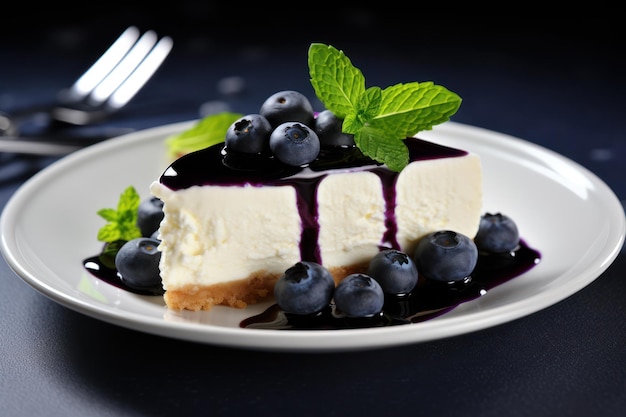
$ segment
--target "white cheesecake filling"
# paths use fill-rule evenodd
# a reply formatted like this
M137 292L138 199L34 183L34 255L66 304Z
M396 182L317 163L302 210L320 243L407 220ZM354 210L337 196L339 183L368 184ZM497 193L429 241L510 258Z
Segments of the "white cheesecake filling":
M317 194L319 234L319 244L322 264L328 268L342 267L367 262L378 252L382 237L386 231L385 220L385 202L380 178L372 172L363 171L330 175L322 180L318 187Z
M174 191L156 181L151 186L151 193L163 200L165 217L160 227L161 273L165 290L190 285L206 286L244 279L260 271L279 275L301 258L300 245L302 222L298 208L296 190L292 185L264 186L197 186ZM426 234L437 230L450 229L473 238L477 232L482 208L482 173L479 156L472 154L463 156L416 161L410 164L398 175L395 185L395 206L388 209L380 176L370 171L340 171L324 176L317 189L316 200L308 204L317 204L318 242L321 261L329 269L366 263L383 247L391 244L383 240L387 229L385 212L392 213L397 229L395 240L402 250L411 254L418 240Z
M451 230L473 238L478 230L482 207L482 172L480 159L475 153L459 157L435 159L410 163L399 175L396 184L396 202L395 215L398 231L395 239L403 251L412 254L418 240L426 234L439 230Z
M280 275L287 267L300 260L299 244L301 229L301 223L296 201L296 191L290 186L254 187L194 186L186 189L174 191L155 181L150 188L151 192L164 202L164 217L159 230L161 241L159 248L162 252L160 266L164 289L182 287L188 285L205 286L248 278L251 273L263 271Z

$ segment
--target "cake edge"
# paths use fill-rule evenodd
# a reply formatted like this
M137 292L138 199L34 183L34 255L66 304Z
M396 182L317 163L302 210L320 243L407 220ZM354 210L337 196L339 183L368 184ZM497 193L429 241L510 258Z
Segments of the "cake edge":
M249 305L272 299L275 282L283 275L264 271L257 271L246 278L229 282L210 285L197 285L191 284L169 289L164 294L164 299L168 308L174 310L208 311L215 306L220 305L242 309ZM354 265L331 268L329 270L336 284L350 274L367 272L368 263L353 264Z

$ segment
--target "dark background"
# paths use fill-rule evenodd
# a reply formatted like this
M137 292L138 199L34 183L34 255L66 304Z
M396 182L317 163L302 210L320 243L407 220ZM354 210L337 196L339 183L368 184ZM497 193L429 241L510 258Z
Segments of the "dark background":
M164 123L204 116L203 103L225 105L240 112L256 112L263 99L279 89L300 89L314 99L308 79L306 55L310 42L328 43L344 51L366 76L366 84L384 87L400 82L432 80L458 93L465 100L453 120L507 133L545 145L577 160L614 186L620 195L625 191L614 167L623 163L624 141L621 133L626 85L623 78L626 68L623 24L617 9L589 6L557 11L529 3L505 11L496 7L484 8L387 3L385 7L317 2L280 7L183 0L166 6L136 2L108 2L95 9L90 5L45 5L36 24L28 20L30 4L10 5L17 8L0 28L0 45L8 50L33 52L33 62L2 62L10 76L0 80L0 87L6 94L29 87L27 76L40 77L43 72L58 72L68 85L130 24L175 38L175 49L153 83L162 82L161 97L151 96L151 89L142 90L125 114L132 117L134 111L149 111ZM594 143L587 155L579 155L581 145L567 136L574 120L576 133ZM221 83L233 77L244 80L244 87L235 94L225 94ZM0 111L20 106L19 97L0 100ZM42 97L55 95L59 84L37 86ZM607 150L619 150L607 159Z
M83 71L129 23L175 38L174 52L144 90L107 125L141 129L199 117L209 106L225 106L241 112L255 111L266 96L281 89L297 89L311 95L305 55L310 42L326 42L344 51L365 75L368 86L431 80L458 93L464 100L453 120L510 134L552 149L592 170L611 186L621 201L626 200L626 137L623 26L617 11L590 4L579 10L557 10L557 16L546 16L546 5L514 4L495 6L487 12L461 10L450 4L426 7L387 3L373 7L317 3L256 7L195 1L179 1L163 6L126 2L76 5L57 3L38 8L30 4L11 5L0 28L0 108L5 111L36 100L49 98ZM0 272L0 414L9 416L272 415L363 415L619 417L626 411L626 258L622 250L613 265L587 288L547 309L500 326L432 342L371 351L322 354L280 354L220 348L148 335L93 320L52 302L27 286L1 261ZM55 158L25 158L0 167L0 202L2 206L24 181ZM226 92L222 84L233 77L244 82L242 90Z

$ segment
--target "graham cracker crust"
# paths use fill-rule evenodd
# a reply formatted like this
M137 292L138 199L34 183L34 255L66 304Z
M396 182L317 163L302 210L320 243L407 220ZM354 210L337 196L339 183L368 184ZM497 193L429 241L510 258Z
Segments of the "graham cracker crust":
M214 306L221 305L242 309L249 305L264 301L273 297L274 285L282 274L271 274L264 271L258 271L246 279L205 286L195 285L187 285L182 287L169 289L164 293L164 299L168 308L174 310L190 310L194 311L209 310ZM360 264L342 267L329 268L329 272L333 275L336 285L348 275L355 273L366 273L368 264Z

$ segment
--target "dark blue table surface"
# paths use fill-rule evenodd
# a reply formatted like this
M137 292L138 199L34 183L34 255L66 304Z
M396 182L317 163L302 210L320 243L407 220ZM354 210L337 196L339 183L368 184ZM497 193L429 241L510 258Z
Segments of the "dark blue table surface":
M574 416L626 416L626 255L622 252L604 274L581 291L552 306L515 321L476 332L425 343L367 351L317 354L288 354L229 349L159 337L103 323L56 304L28 286L0 259L0 415L14 416L250 415L281 415ZM244 113L255 112L263 99L277 90L294 89L313 97L308 78L306 52L310 42L324 42L342 49L365 74L368 85L386 86L400 82L433 80L462 95L464 103L452 120L513 135L554 150L593 171L611 187L622 202L626 197L626 137L624 57L617 30L608 22L588 31L589 20L560 21L560 25L532 20L521 22L456 15L454 19L440 11L430 16L439 24L389 25L395 14L360 11L343 12L311 26L320 13L301 20L278 18L267 25L242 25L252 13L229 13L230 27L209 14L208 7L186 1L149 17L137 7L120 14L105 10L82 23L56 16L46 26L28 30L5 26L0 32L0 112L54 97L57 90L73 81L118 33L131 23L174 36L175 49L162 68L125 110L101 126L140 129L197 118L215 104ZM30 176L57 159L0 155L0 209ZM221 88L232 77L244 81L244 89L231 95Z

